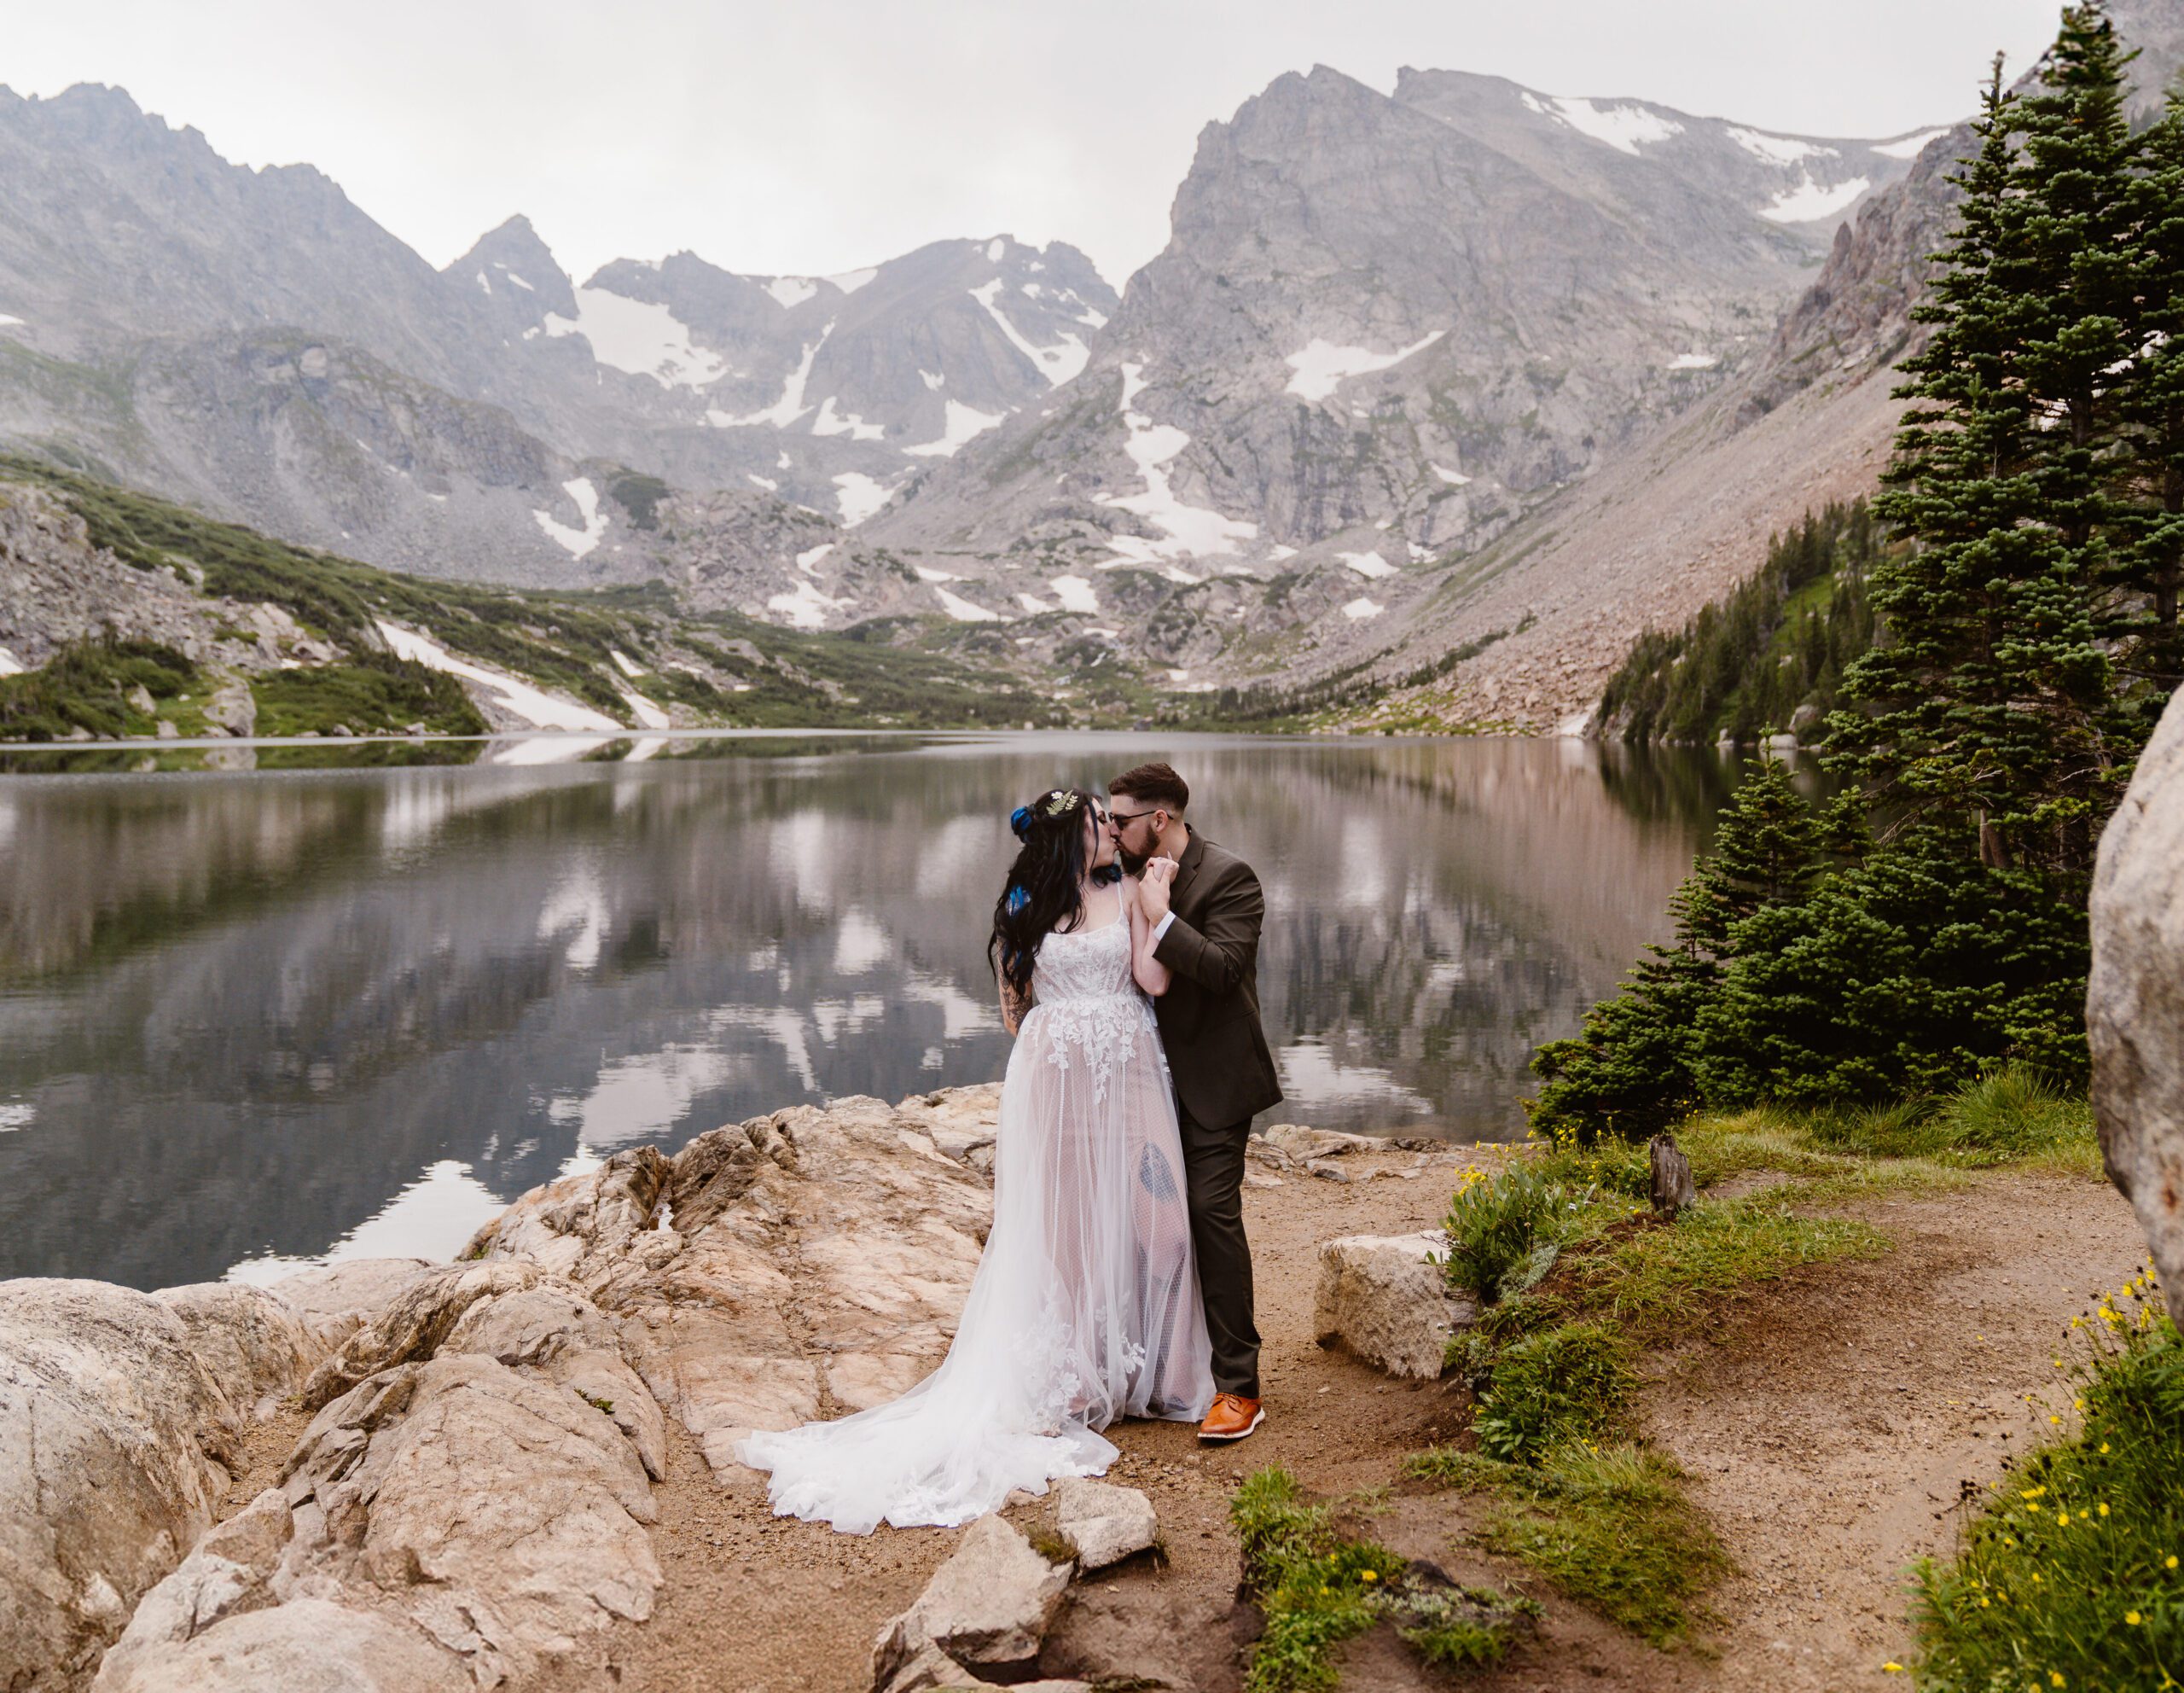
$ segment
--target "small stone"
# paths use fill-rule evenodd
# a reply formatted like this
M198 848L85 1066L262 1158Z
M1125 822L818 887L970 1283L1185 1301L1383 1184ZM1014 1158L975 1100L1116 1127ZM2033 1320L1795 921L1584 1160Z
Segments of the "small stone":
M1021 1670L1034 1662L1069 1580L1069 1566L1049 1563L1015 1527L996 1515L976 1520L913 1605L882 1628L874 1649L874 1688L892 1690L897 1675L926 1646L935 1647L958 1663L977 1669Z
M172 740L179 738L179 730L173 721L163 718L158 720L155 728L156 738L162 740Z
M1158 1539L1157 1516L1148 1497L1138 1490L1084 1478L1066 1478L1058 1483L1057 1527L1060 1534L1075 1547L1079 1569L1089 1571L1103 1568L1153 1546Z

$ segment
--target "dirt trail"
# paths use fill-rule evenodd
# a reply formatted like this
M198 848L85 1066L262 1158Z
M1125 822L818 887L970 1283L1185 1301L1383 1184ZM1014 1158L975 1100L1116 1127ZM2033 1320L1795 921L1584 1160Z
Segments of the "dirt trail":
M1883 1260L1799 1271L1653 1366L1645 1407L1650 1437L1684 1463L1740 1569L1713 1597L1724 1620L1708 1652L1657 1653L1465 1544L1473 1506L1461 1497L1397 1482L1401 1458L1467 1421L1465 1394L1456 1383L1394 1383L1312 1341L1310 1312L1318 1242L1343 1233L1398 1233L1436 1224L1461 1161L1494 1162L1498 1149L1465 1150L1410 1179L1292 1180L1246 1194L1258 1280L1269 1422L1240 1446L1201 1452L1183 1427L1131 1422L1112 1433L1124 1453L1112 1476L1153 1498L1171 1557L1165 1568L1133 1567L1078 1586L1048 1643L1045 1673L1150 1678L1207 1693L1234 1693L1254 1615L1235 1602L1238 1561L1225 1516L1228 1492L1250 1469L1280 1463L1321 1495L1390 1489L1361 1521L1376 1538L1466 1578L1535 1591L1549 1612L1537 1638L1474 1686L1502 1693L1579 1686L1602 1690L1830 1689L1901 1684L1879 1667L1908 1648L1902 1572L1920 1552L1947 1549L1961 1483L1984 1481L2048 1426L2020 1396L2056 1392L2056 1337L2096 1288L2118 1286L2144 1254L2129 1207L2104 1184L2083 1179L1996 1174L1964 1192L1857 1207L1898 1242ZM550 1693L611 1685L651 1693L863 1693L873 1635L913 1598L957 1538L942 1530L881 1531L865 1539L768 1516L757 1486L717 1486L687 1441L677 1438L654 1539L668 1581L651 1623L615 1635L606 1673L574 1666L537 1684ZM1344 1667L1348 1693L1447 1687L1389 1641L1355 1644ZM1356 1177L1414 1167L1414 1155L1388 1152L1344 1161ZM1047 1508L1037 1501L1009 1513L1029 1527Z

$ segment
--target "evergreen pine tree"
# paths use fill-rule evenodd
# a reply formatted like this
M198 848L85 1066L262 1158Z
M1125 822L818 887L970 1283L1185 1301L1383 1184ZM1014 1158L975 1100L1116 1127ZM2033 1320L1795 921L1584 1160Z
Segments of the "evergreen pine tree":
M1669 945L1650 946L1618 995L1592 1008L1577 1038L1543 1044L1534 1055L1532 1068L1546 1084L1530 1108L1533 1126L1540 1132L1589 1140L1599 1132L1641 1137L1676 1120L1698 1103L1693 1035L1704 1010L1716 995L1738 926L1761 911L1804 899L1819 870L1823 829L1780 761L1769 759L1751 768L1721 815L1713 854L1696 868L1670 903L1676 931Z
M2133 287L2138 301L2138 344L2123 397L2127 489L2117 577L2140 598L2118 664L2129 679L2140 740L2184 678L2184 639L2179 639L2179 593L2184 579L2184 83L2169 91L2162 117L2140 137L2137 153L2139 173L2131 186Z
M1831 723L1838 765L1914 817L1972 819L1981 860L1997 866L2025 861L2080 871L2089 866L2092 823L2108 762L2100 721L2108 701L2106 666L2093 638L2082 557L2049 504L2065 482L2055 450L2042 440L2053 414L2026 382L2025 326L2050 326L2052 301L2032 296L2055 283L2046 260L2028 258L2027 230L2046 230L2039 210L2024 206L2013 146L2018 102L2002 87L1998 59L1976 128L1981 149L1956 178L1963 191L1954 240L1920 319L1935 326L1928 344L1901 367L1912 380L1898 393L1924 403L1906 414L1877 512L1914 545L1874 568L1870 596L1891 638L1849 667L1841 692L1864 712L1838 712Z

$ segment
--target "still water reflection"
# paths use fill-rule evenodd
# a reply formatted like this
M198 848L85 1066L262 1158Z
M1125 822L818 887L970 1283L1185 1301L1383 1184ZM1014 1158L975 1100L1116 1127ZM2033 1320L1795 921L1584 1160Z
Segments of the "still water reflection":
M1553 742L1276 742L1257 739L1030 736L706 743L645 762L276 774L0 777L0 1275L85 1274L148 1287L358 1253L450 1253L506 1199L582 1161L647 1139L671 1147L707 1128L799 1101L990 1080L1007 1060L983 953L1015 802L1058 781L1095 783L1145 756L1171 756L1195 785L1194 821L1258 866L1269 897L1261 988L1289 1100L1275 1119L1481 1137L1519 1133L1532 1045L1566 1032L1652 937L1729 777L1707 753L1650 757Z

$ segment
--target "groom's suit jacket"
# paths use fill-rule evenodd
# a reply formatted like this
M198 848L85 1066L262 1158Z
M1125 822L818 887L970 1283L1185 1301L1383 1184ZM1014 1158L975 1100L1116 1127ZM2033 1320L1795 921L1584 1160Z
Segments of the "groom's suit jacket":
M1261 1021L1256 978L1257 954L1264 909L1263 893L1254 873L1242 860L1193 830L1171 888L1170 908L1176 917L1156 947L1155 957L1172 972L1170 990L1154 1002L1160 1033L1180 1102L1194 1119L1209 1127L1227 1127L1280 1102L1283 1095Z

